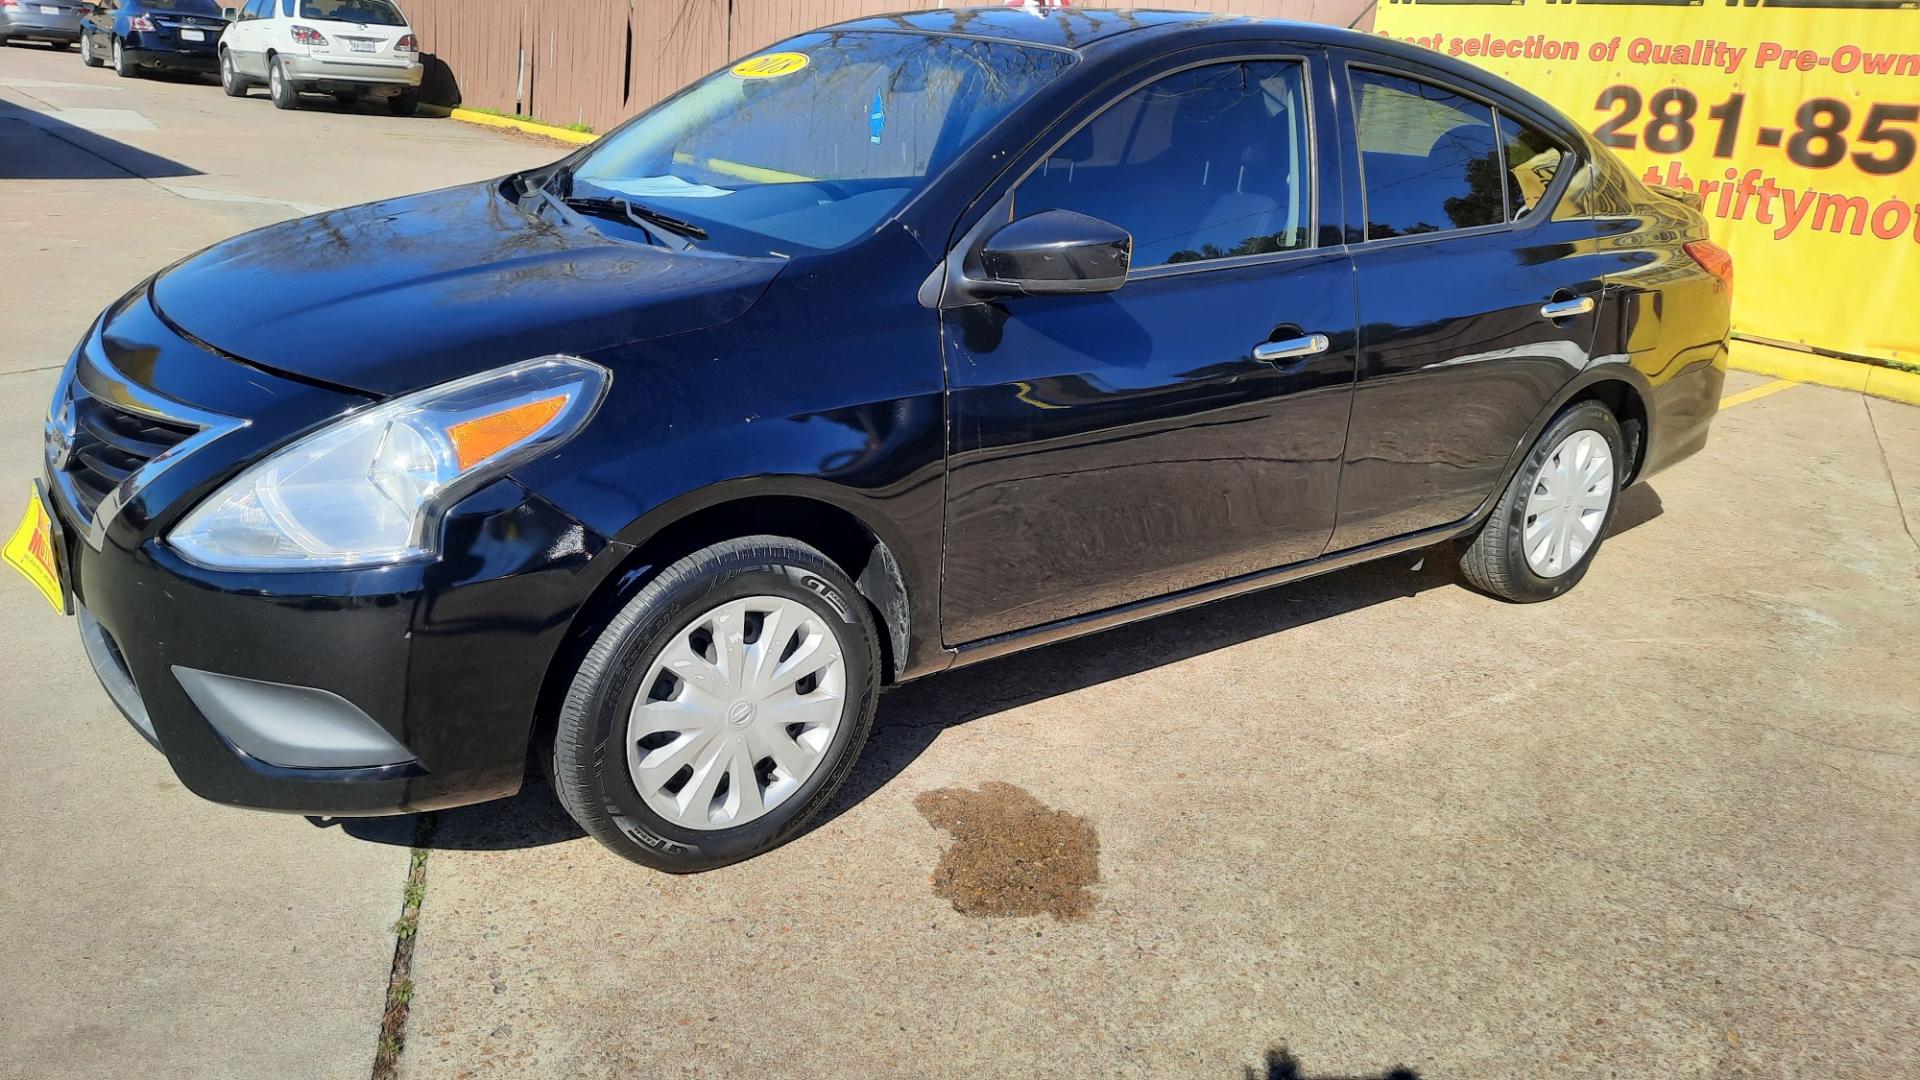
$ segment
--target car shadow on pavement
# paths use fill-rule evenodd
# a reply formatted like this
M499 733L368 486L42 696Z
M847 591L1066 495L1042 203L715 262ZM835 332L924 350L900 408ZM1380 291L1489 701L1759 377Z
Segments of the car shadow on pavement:
M869 741L846 784L806 832L825 825L887 785L949 728L1037 701L1150 670L1244 642L1439 587L1461 587L1453 546L1445 544L989 661L889 690L882 695ZM456 850L501 850L541 846L583 837L537 769L531 769L524 789L508 799L441 812L429 848ZM308 819L369 842L407 846L417 841L415 816L384 818ZM1607 533L1610 537L1645 524L1663 513L1659 495L1644 483L1625 491ZM1412 1077L1411 1072L1389 1072L1388 1078ZM1291 1078L1299 1073L1268 1073Z
M0 100L0 180L123 180L132 177L145 179L201 175L200 171L177 161L141 149L58 119L58 114L31 110Z

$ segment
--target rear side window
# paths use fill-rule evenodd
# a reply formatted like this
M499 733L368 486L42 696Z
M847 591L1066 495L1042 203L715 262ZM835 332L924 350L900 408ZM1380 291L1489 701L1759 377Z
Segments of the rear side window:
M1519 221L1536 212L1540 207L1563 165L1570 164L1568 155L1545 134L1502 113L1499 122L1506 163L1508 220Z
M1309 245L1312 187L1309 170L1307 116L1300 65L1286 60L1216 64L1171 74L1115 102L1057 148L1016 190L1014 215L1021 218L1047 209L1067 209L1097 217L1131 232L1135 268L1289 251Z
M1353 70L1352 81L1357 102L1356 121L1364 189L1368 240L1498 224L1506 220L1500 149L1493 108L1424 82L1367 70Z

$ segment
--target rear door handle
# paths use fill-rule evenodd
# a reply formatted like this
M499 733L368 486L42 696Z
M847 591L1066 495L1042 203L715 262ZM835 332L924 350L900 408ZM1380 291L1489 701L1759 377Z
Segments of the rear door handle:
M1312 356L1326 351L1329 347L1329 339L1323 334L1315 334L1277 341L1262 342L1253 348L1253 357L1259 361L1275 362Z
M1558 320L1585 314L1594 310L1596 303L1592 296L1582 296L1573 299L1549 302L1539 310L1542 317L1551 320Z

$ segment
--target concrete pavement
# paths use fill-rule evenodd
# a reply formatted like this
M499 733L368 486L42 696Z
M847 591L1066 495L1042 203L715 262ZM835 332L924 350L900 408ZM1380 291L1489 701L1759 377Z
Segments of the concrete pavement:
M1375 565L959 672L887 694L868 755L826 822L782 851L713 874L674 879L637 869L584 840L544 791L438 816L414 958L403 1076L1240 1076L1283 1045L1304 1076L1378 1076L1401 1064L1422 1076L1886 1076L1920 1054L1920 770L1914 749L1920 717L1920 410L1801 385L1745 399L1721 416L1706 452L1628 495L1613 536L1581 588L1550 604L1516 608L1465 591L1440 556ZM413 822L354 822L338 829L200 804L118 717L89 675L73 632L11 574L0 576L0 711L10 772L0 812L0 1075L361 1077L371 1067ZM190 83L121 80L26 46L0 51L0 500L16 498L37 466L39 419L58 364L99 306L166 262L230 233L297 213L521 168L552 153L446 122L275 110ZM1735 374L1729 397L1765 385Z
M366 1077L373 1060L407 861L406 848L371 844L298 818L239 812L198 801L112 709L87 666L71 622L58 618L8 569L0 586L0 741L9 770L0 809L0 1077ZM0 512L10 533L39 465L41 422L60 366L99 309L149 274L210 242L302 212L497 174L557 155L449 122L327 112L277 113L264 98L230 102L212 85L176 80L125 80L83 67L75 54L0 47Z
M1877 1076L1920 1054L1920 771L1914 750L1920 703L1920 552L1906 533L1881 457L1907 462L1901 501L1916 503L1914 410L1874 401L1839 392L1801 385L1724 413L1707 452L1629 495L1617 531L1578 590L1545 606L1511 607L1463 590L1440 559L1371 566L915 684L883 699L880 726L838 816L787 849L693 879L644 875L609 860L536 799L442 815L422 930L406 1075L1236 1076L1283 1043L1309 1076L1375 1076L1402 1064L1423 1076ZM1098 831L1095 910L1083 919L969 917L939 893L938 864L952 840L915 805L925 795L1009 782ZM1735 374L1730 396L1762 381Z

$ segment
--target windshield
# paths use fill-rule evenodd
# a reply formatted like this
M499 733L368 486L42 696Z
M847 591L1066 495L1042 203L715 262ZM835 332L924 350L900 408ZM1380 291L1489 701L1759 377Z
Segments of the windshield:
M821 250L839 247L869 232L953 158L1075 60L1070 53L974 40L887 31L804 34L705 79L608 138L580 163L573 176L577 194L616 194L699 225L746 233L751 243L785 249L797 246Z
M368 25L391 26L404 26L405 21L399 10L386 0L302 0L299 6L301 18L350 22Z

